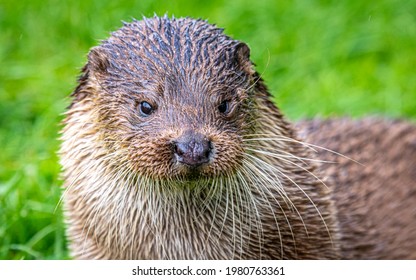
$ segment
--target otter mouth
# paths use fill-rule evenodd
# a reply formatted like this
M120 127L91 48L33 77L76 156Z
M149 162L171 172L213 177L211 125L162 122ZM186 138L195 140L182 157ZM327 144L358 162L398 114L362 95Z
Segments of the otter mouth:
M181 177L182 181L197 182L195 181L207 180L211 177L207 175L206 169L209 165L209 161L196 165L190 165L182 163L178 161L176 162L177 166L177 170Z
M193 183L197 182L206 181L208 180L208 177L205 177L199 174L194 174L187 176L184 178L184 182L187 183Z

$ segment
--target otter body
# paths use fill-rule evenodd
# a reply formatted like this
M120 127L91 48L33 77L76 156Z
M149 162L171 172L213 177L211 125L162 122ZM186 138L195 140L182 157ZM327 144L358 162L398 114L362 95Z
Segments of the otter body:
M416 259L416 130L416 126L403 121L371 118L360 120L339 119L331 120L317 120L299 123L300 133L307 143L314 144L327 149L318 149L315 157L326 162L321 164L319 168L329 177L337 212L337 217L341 234L340 245L343 259ZM329 151L337 151L341 156Z
M219 29L200 20L156 18L128 23L99 46L91 50L66 115L62 137L61 158L65 190L63 194L71 253L74 258L85 259L326 259L349 258L411 258L410 245L416 252L415 231L415 175L410 162L414 163L416 130L413 126L403 124L406 138L397 136L396 141L407 139L404 170L397 180L383 180L394 175L389 173L376 180L362 174L362 165L324 149L318 149L306 143L310 142L339 152L360 161L360 148L375 148L376 144L356 143L350 146L347 141L354 132L355 122L340 120L349 129L344 132L335 124L323 122L323 133L318 132L321 125L314 122L303 122L296 128L289 124L271 101L266 87L249 59L249 48L243 43L229 38ZM388 188L392 188L407 201L408 209L383 220L389 208ZM400 148L396 148L392 163L400 162ZM381 211L370 215L365 217L366 206ZM376 167L368 153L367 170ZM399 251L400 244L404 239L410 247ZM386 123L376 136L381 141ZM366 198L374 193L374 197L368 199L375 205L366 205ZM380 181L389 182L390 186L379 186ZM340 164L320 162L327 159ZM361 133L374 126L368 125Z

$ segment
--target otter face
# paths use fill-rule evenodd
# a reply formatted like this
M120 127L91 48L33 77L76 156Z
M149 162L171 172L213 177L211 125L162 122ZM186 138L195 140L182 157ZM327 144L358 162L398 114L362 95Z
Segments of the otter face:
M184 181L230 175L236 170L241 163L244 151L242 145L243 135L249 134L253 129L253 117L254 107L253 94L254 72L249 57L249 50L247 46L224 35L221 30L203 21L184 19L153 18L127 24L99 46L90 51L88 63L80 80L80 85L75 93L75 103L87 99L96 104L100 138L104 145L114 156L114 161L143 177L162 180L180 178ZM86 92L93 86L94 96Z
M242 113L247 93L243 91L228 93L218 89L188 89L179 85L190 84L194 82L176 81L172 78L167 80L160 95L149 95L139 94L135 99L136 109L130 116L129 125L133 128L124 136L130 139L128 147L129 161L135 170L148 176L159 178L180 176L184 179L193 179L201 177L212 177L231 172L241 160L241 132L244 128L244 122L247 121Z

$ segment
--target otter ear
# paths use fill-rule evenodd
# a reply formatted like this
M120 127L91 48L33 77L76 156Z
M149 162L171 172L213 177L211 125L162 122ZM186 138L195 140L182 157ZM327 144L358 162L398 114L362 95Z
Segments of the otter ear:
M246 72L250 74L254 74L255 73L252 62L250 60L250 50L246 43L240 42L239 42L236 47L236 49L235 53L238 64L242 66Z
M71 95L73 98L72 102L69 108L73 106L73 104L82 100L86 97L91 94L91 90L88 90L88 86L90 79L91 75L103 75L107 73L107 69L109 65L108 59L104 51L99 47L95 47L90 50L88 56L88 60L87 64L83 67L81 75L78 79L78 85L74 91Z
M240 61L243 60L249 60L250 56L250 50L246 43L240 42L236 45L236 52L237 56Z
M95 47L90 50L90 51L88 55L88 62L87 67L89 71L99 74L105 74L107 73L107 69L109 66L109 61L107 56L104 50L100 47Z

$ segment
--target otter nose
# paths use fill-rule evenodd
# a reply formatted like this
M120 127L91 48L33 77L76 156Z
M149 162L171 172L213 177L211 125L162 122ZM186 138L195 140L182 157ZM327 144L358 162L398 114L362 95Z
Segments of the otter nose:
M204 135L197 133L190 133L188 132L174 142L174 153L178 162L192 167L196 167L204 163L208 163L212 150L212 146L211 142Z

